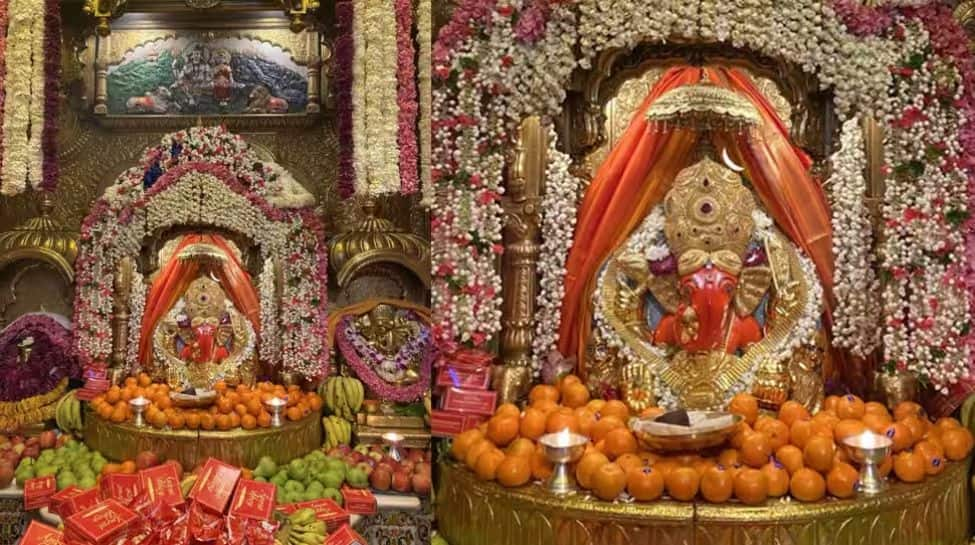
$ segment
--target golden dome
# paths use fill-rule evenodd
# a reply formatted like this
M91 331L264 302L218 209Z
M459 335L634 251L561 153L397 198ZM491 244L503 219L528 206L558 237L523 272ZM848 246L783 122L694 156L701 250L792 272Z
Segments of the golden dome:
M400 265L410 271L426 286L430 286L430 253L428 241L414 234L399 230L391 221L375 216L375 203L370 200L363 205L365 216L351 231L337 235L331 240L329 260L339 286L343 287L368 265L379 263L392 263Z
M41 214L8 231L0 233L0 269L14 262L26 259L33 259L49 263L65 276L68 281L73 281L73 263L78 254L77 233L65 230L49 217L54 205L46 193L41 204Z

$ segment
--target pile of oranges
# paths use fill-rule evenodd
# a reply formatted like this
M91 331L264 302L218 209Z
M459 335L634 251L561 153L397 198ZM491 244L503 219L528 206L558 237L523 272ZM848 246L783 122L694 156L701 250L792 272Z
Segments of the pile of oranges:
M769 498L788 496L809 503L829 495L843 499L854 495L859 472L840 444L843 439L869 430L892 438L894 452L878 468L884 477L892 473L901 481L915 483L942 472L949 461L965 460L975 443L972 434L952 417L929 421L920 405L909 401L898 404L891 415L886 406L850 395L827 397L823 409L813 416L799 402L786 402L775 416L760 414L757 398L747 394L735 395L727 410L744 418L723 450L667 457L643 450L627 424L631 412L621 401L591 400L579 378L569 375L556 386L539 385L530 390L529 405L522 411L512 404L502 404L489 421L454 438L452 456L463 462L482 480L494 480L507 487L521 486L533 479L544 480L553 469L536 442L541 435L567 429L591 438L585 452L573 469L578 483L599 498L612 502L625 492L637 501L652 501L666 495L675 500L692 501L698 498L714 503L725 503L733 498L747 505L761 504ZM653 407L639 416L654 416L664 411Z
M91 401L91 405L100 417L118 423L126 422L134 417L129 404L130 400L141 396L149 399L151 403L146 409L144 416L149 425L159 429L219 430L267 428L271 426L271 414L266 410L264 402L274 397L286 400L287 404L284 414L290 421L297 421L313 413L318 414L323 404L321 397L316 392L303 392L296 384L287 387L267 382L258 383L253 388L243 385L232 387L221 381L213 385L218 397L208 409L191 409L175 407L172 402L168 385L161 383L153 383L147 374L141 372L138 376L127 378L122 387L114 386Z

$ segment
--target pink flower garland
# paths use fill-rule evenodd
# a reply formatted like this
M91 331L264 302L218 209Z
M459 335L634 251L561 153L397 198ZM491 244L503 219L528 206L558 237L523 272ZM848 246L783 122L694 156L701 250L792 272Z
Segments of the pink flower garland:
M4 117L5 91L6 86L1 83L5 81L6 71L6 35L8 19L8 0L0 0L0 172L3 172L3 144L4 136L2 128L2 121Z
M356 174L353 111L354 106L352 97L353 75L353 66L355 51L354 38L354 8L352 0L335 2L337 34L334 45L335 61L333 68L333 77L337 114L336 120L339 151L338 191L341 198L345 199L354 195Z
M45 0L44 29L45 34L44 43L44 114L42 138L42 180L39 188L46 191L53 191L56 187L59 175L59 166L57 155L58 118L61 68L61 23L60 0Z
M433 363L438 354L432 338L423 348L420 373L420 377L414 384L405 387L393 386L382 380L370 366L362 360L352 342L346 335L346 331L350 318L346 318L339 324L335 334L336 343L343 356L355 372L357 377L382 399L406 403L414 401L423 396L430 388Z
M399 169L402 194L412 194L419 188L418 173L417 114L419 104L417 99L416 82L415 54L412 34L413 22L413 11L412 0L395 0L397 42L398 118Z

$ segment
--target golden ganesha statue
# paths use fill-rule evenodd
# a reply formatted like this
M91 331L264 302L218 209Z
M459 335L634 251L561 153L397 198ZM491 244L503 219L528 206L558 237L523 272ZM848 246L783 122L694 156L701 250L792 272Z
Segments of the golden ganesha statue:
M615 374L625 400L637 411L655 402L662 406L695 409L720 409L736 392L751 391L766 405L774 408L790 397L811 406L823 395L818 370L823 351L816 349L822 292L813 266L759 207L751 191L734 170L707 156L680 172L662 204L653 209L640 226L609 259L598 276L594 304L595 325L591 341L592 372L604 377Z

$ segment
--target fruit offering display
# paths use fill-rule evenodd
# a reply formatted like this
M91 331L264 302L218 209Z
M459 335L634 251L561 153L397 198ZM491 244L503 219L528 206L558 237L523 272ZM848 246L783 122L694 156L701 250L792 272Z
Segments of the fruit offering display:
M321 545L325 540L328 534L325 522L317 519L315 509L305 508L296 511L287 517L287 523L276 536L276 541L286 545Z
M847 498L855 496L859 470L842 446L842 440L869 430L893 440L892 454L879 466L880 474L913 484L943 472L948 462L965 460L975 443L971 432L953 418L941 418L932 423L918 403L902 402L891 412L881 403L865 402L855 395L827 396L822 410L813 415L797 402L785 402L775 416L760 414L757 398L740 393L731 400L728 411L744 418L723 448L669 457L645 450L627 426L631 412L621 401L590 400L588 392L576 376L563 377L558 386L536 385L530 392L529 403L522 412L513 404L501 404L488 422L455 436L451 452L455 459L466 464L481 480L493 480L506 487L523 486L533 479L545 480L553 468L536 442L542 434L569 430L591 439L573 470L578 484L598 498L609 501L628 496L637 501L653 501L665 495L675 500L723 503L733 499L748 505L762 504L768 499L788 496L809 503L826 497ZM651 407L640 416L660 415L664 410Z
M328 450L344 445L348 445L351 441L352 435L352 429L350 421L335 415L331 415L322 418L322 422L325 432L325 442L324 447Z
M83 426L81 401L76 397L75 391L71 391L61 397L56 406L55 417L57 427L65 433L81 433Z
M328 378L318 391L324 400L326 406L332 414L349 421L353 421L364 400L364 388L362 382L352 377L337 376Z
M271 426L271 415L263 403L275 397L288 401L283 414L289 421L297 421L319 411L322 406L322 398L316 392L303 392L296 384L287 387L267 382L258 383L252 388L242 384L232 388L221 380L213 385L218 396L208 408L182 408L174 406L168 385L161 383L153 383L148 375L142 373L135 377L127 378L122 387L112 386L108 391L92 400L92 407L100 417L116 423L128 422L134 418L129 401L140 396L150 401L144 415L147 423L157 429L222 430L267 428Z
M55 476L58 491L73 485L84 490L96 486L98 477L103 471L108 462L100 453L92 451L83 443L69 438L60 447L43 449L36 457L26 457L21 460L16 469L15 474L18 483L21 487L26 480L37 477Z
M353 451L348 455L354 459L360 459L371 468L367 471L368 479L367 486L371 486L375 491L386 492L392 491L404 494L414 494L420 496L429 496L432 486L432 468L431 464L432 454L429 450L410 448L402 449L402 459L398 461L391 457L387 449L380 445L357 445Z
M287 464L278 465L269 457L263 457L252 471L254 479L261 482L270 482L276 485L276 500L278 504L285 504L329 498L342 505L343 499L340 490L343 484L347 483L351 486L362 487L368 478L364 468L351 464L343 458L326 455L322 450L316 450L300 458L295 458Z
M0 489L8 488L14 480L16 471L23 459L29 459L38 457L42 449L54 448L60 440L63 444L64 439L60 439L54 431L45 431L38 436L28 437L17 435L12 436L0 435Z

